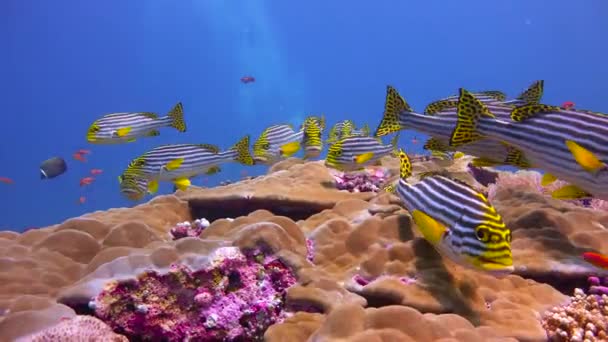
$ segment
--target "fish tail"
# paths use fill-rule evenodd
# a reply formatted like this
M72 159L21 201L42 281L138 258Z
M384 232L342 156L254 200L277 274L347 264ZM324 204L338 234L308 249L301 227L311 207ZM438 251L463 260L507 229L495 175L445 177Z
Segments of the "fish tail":
M183 107L181 101L174 106L174 107L168 114L168 115L172 120L170 126L175 128L180 132L185 132L186 130L186 125L183 114Z
M401 149L400 148L398 154L399 152L400 168L400 178L405 181L408 178L412 175L412 165L410 159L406 153Z
M450 146L455 147L467 144L483 138L477 131L477 125L481 115L484 115L494 117L483 103L472 94L463 88L459 89L459 96L457 108L457 122L450 139Z
M404 129L399 122L399 114L404 111L407 112L411 112L412 110L405 100L400 95L395 88L389 85L387 88L384 113L381 121L374 134L377 137L386 135Z
M250 139L249 135L247 135L244 137L233 146L229 149L232 151L235 151L236 153L234 160L242 164L247 165L253 165L254 161L250 153L249 149Z

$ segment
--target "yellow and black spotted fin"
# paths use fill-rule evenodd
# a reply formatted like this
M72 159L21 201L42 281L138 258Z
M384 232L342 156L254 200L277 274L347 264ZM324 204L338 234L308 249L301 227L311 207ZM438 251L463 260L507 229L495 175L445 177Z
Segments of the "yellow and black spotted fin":
M507 155L505 159L505 164L516 166L522 168L530 168L531 166L530 162L527 159L523 151L511 145L506 144L507 150Z
M254 161L250 153L249 148L249 139L251 138L247 135L241 139L241 140L231 147L231 150L235 150L237 153L235 160L240 163L246 165L253 165Z
M459 92L459 97L457 109L457 123L455 128L452 133L450 140L450 146L454 147L459 146L473 142L482 138L482 136L476 132L477 123L481 115L491 117L495 117L482 102L469 92L462 87Z
M218 166L217 165L209 167L205 173L207 175L212 175L220 172L221 170L222 169Z
M144 135L148 137L160 136L160 131L158 130L152 130L148 132Z
M396 193L396 183L390 183L386 185L382 188L383 191L394 194Z
M456 100L444 99L446 100L440 100L430 103L425 109L424 113L427 115L433 115L444 110L457 107L458 101Z
M401 149L399 150L400 168L400 178L404 180L408 179L412 174L412 165L410 160L406 153Z
M520 122L530 118L537 114L550 112L555 111L559 111L560 107L542 104L529 104L514 108L511 112L510 116L512 120L516 122Z
M382 120L375 133L373 134L376 136L383 136L403 129L399 122L399 114L403 111L411 112L412 110L403 97L402 98L396 89L389 85L387 89L385 104L385 108Z
M174 107L168 114L168 115L172 120L171 127L177 128L176 129L180 132L185 132L186 130L186 124L184 120L183 111L183 107L181 101L174 106Z
M474 158L471 162L471 166L472 165L476 167L490 167L499 166L505 164L498 161L487 158L481 157L476 157L478 158Z
M150 112L144 112L140 113L141 115L151 119L158 119L158 115L156 113Z
M453 150L453 149L442 141L436 138L432 137L427 140L423 146L423 149L431 151L438 151L445 152Z
M196 146L199 146L201 148L211 152L215 154L219 153L219 147L215 145L211 144L199 144Z
M544 82L545 81L541 80L536 81L527 89L516 98L525 102L528 104L538 104L543 96L544 88Z

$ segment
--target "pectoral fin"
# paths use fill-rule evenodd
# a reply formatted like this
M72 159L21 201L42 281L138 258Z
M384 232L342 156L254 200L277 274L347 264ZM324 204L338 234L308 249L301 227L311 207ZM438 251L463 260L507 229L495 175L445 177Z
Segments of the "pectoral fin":
M174 185L179 189L181 190L185 190L191 185L191 181L187 178L178 178L174 180L173 181Z
M356 163L361 164L362 164L370 160L374 155L374 153L373 152L369 152L357 156L354 158Z
M171 171L178 169L180 167L184 160L183 158L178 158L168 162L165 166L166 170Z
M447 230L445 226L423 212L419 210L415 210L412 212L412 216L421 233L427 241L434 245L437 245Z
M117 136L119 137L123 137L127 136L130 131L131 131L131 127L122 127L124 128L119 128L116 132Z

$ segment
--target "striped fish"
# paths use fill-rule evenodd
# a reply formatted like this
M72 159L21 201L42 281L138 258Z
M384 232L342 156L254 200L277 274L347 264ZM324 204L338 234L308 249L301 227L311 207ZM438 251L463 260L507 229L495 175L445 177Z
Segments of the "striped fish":
M404 129L413 129L425 133L449 146L450 137L457 120L456 109L449 115L445 110L442 115L427 115L416 113L392 86L388 86L386 98L384 116L375 133L376 136L383 136ZM478 166L512 165L522 168L533 167L522 151L506 143L489 139L483 139L470 144L459 146L458 151L477 157L474 164ZM455 148L447 151L439 150L430 150L438 155L448 152L456 152Z
M366 166L379 162L382 157L396 153L396 149L398 138L398 134L392 138L390 145L383 145L379 138L364 136L354 136L343 138L330 146L325 162L325 166L344 171L349 171L360 170Z
M186 125L183 116L183 108L180 102L164 117L158 117L157 114L148 112L134 113L116 113L108 114L97 120L89 127L87 134L87 142L95 144L116 144L130 142L134 142L137 138L144 137L151 137L160 135L159 128L164 127L171 127L175 128L180 132L186 132Z
M271 126L265 129L255 142L253 146L253 156L256 164L262 164L271 165L281 160L292 156L300 150L302 141L304 137L304 130L295 131L291 125L285 124L280 124Z
M506 101L506 94L499 91L485 91L473 93L474 96L484 103L498 103L509 106L519 106L529 104L534 104L539 103L544 92L544 80L537 80L530 85L530 86L514 99ZM454 114L458 103L459 95L454 95L434 102L426 106L424 113L428 115L439 115Z
M326 142L330 144L340 140L346 137L355 136L370 136L370 127L366 124L362 127L360 129L356 129L354 122L350 120L342 120L344 121L337 122L331 129L328 135L328 138Z
M464 266L497 275L505 275L513 271L513 267L510 243L511 239L511 232L505 225L501 217L483 194L475 190L465 183L440 175L428 175L412 186L405 180L412 175L412 165L407 155L401 149L399 153L400 163L400 179L396 187L396 192L411 215L425 239L430 243L444 256Z
M302 125L300 129L304 131L303 141L305 154L304 159L316 158L321 154L323 147L322 134L325 127L325 118L321 117L309 116Z
M458 107L458 122L451 136L450 145L456 147L487 137L505 142L520 149L533 164L558 179L566 181L573 184L552 193L553 197L563 199L583 198L592 196L608 200L608 168L606 164L608 160L608 115L604 114L540 104L527 105L513 108L492 104L483 104L465 89L461 89ZM507 121L498 118L504 116L508 112L511 119Z
M148 192L149 179L142 177L138 177L132 174L126 174L118 177L120 185L120 190L122 195L129 199L135 201L141 201Z
M155 193L158 189L158 181L171 181L182 191L191 185L190 178L204 174L214 174L220 171L219 164L235 161L245 165L253 165L253 160L249 152L249 136L246 136L228 150L220 152L218 146L207 144L172 144L159 146L133 160L122 175L133 175L137 177L146 178L150 181L148 187L149 193Z

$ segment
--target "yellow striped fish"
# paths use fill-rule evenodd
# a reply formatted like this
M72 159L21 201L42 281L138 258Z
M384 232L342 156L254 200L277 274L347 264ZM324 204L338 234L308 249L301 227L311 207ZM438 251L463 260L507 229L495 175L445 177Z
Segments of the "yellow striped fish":
M245 165L253 165L253 160L249 152L249 136L246 136L228 150L220 152L218 146L207 144L177 144L163 145L153 149L132 161L122 175L132 175L149 180L148 191L154 194L158 189L158 181L170 181L182 191L191 185L190 178L204 174L214 174L220 171L219 164L235 161Z
M159 128L166 127L171 127L175 128L180 132L186 132L186 125L184 121L182 104L178 103L165 117L158 117L157 114L148 112L132 113L116 113L108 114L97 120L89 127L87 134L87 142L95 144L115 144L133 142L138 138L143 137L151 137L160 135Z
M450 145L454 147L464 146L485 137L503 141L521 150L532 164L549 174L551 179L561 179L572 184L551 193L554 198L569 199L592 197L608 200L608 115L582 110L564 108L542 104L525 105L514 108L497 104L484 104L472 94L464 89L460 89L458 109L458 122L451 136ZM504 116L511 118L503 121Z
M142 200L148 191L149 180L145 178L136 176L132 174L128 174L119 176L120 190L122 195L126 197L131 200L136 201Z
M400 149L399 153L400 163L400 179L396 187L396 194L400 197L425 239L437 249L439 253L464 266L493 274L497 276L509 274L514 270L511 251L511 232L505 225L501 217L483 194L475 190L465 183L440 175L428 175L412 186L405 180L412 175L412 165L409 158L404 151Z
M262 164L271 165L281 160L292 156L300 150L304 134L304 130L295 131L291 125L287 124L278 124L266 128L254 143L253 148L253 156L256 164Z
M446 108L442 115L427 115L416 113L399 93L392 87L388 85L387 90L384 115L375 133L375 136L382 136L405 129L413 129L423 133L427 134L444 142L449 142L452 132L457 120L456 109L451 109L451 115ZM478 157L479 166L502 165L511 165L523 168L532 167L530 163L523 152L512 146L504 142L487 139L483 139L467 145L459 146L458 151L462 152L468 155Z
M337 123L330 129L326 143L331 144L344 138L352 136L370 136L370 127L366 124L362 127L360 129L356 129L354 122L350 120L344 120Z
M322 135L325 127L325 119L322 115L321 117L309 116L302 125L300 129L304 131L303 141L305 154L304 155L304 159L316 158L321 154L323 147Z
M390 145L384 145L379 138L375 138L366 136L354 136L343 138L330 146L325 162L325 166L344 171L351 171L363 169L366 166L379 162L382 157L396 153L396 148L398 140L398 134L391 139Z

